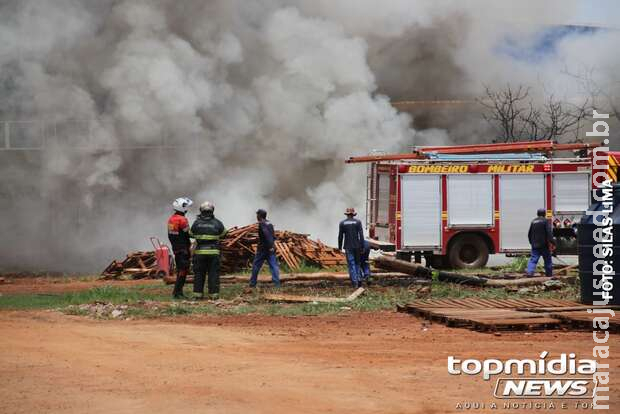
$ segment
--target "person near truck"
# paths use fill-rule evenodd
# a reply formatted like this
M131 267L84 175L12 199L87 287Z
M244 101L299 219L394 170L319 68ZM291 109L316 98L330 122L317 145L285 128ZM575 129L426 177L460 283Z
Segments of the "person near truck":
M204 202L200 207L200 213L191 228L190 236L196 240L196 245L193 258L194 281L193 290L195 299L199 300L204 298L205 277L207 276L208 293L211 299L217 299L219 294L220 286L220 240L225 236L227 232L221 221L214 217L214 205L209 202Z
M338 245L339 251L344 248L346 256L350 280L353 287L361 287L363 276L361 268L361 251L363 247L364 240L362 222L354 217L357 215L354 208L347 208L345 212L346 218L339 223Z
M527 275L532 278L541 256L544 261L545 273L547 277L551 277L553 272L552 253L555 248L556 243L554 239L550 223L546 218L546 209L538 209L536 218L531 222L528 234L528 238L531 245L531 257L528 263L527 270Z
M181 197L174 200L173 205L174 213L168 218L168 237L172 247L177 274L172 294L173 298L180 299L184 298L183 289L190 266L190 251L191 243L189 233L190 229L186 214L189 208L193 204L192 200L186 197Z
M276 288L280 287L279 266L276 256L275 241L276 239L273 225L267 219L267 212L263 209L259 209L256 213L258 228L259 241L252 267L252 272L250 280L250 288L256 287L258 279L258 274L266 260L270 269L273 283Z

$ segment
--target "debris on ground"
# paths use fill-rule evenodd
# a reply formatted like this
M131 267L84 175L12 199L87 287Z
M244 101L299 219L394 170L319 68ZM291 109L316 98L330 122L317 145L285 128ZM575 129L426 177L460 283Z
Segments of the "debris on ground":
M314 273L280 273L280 281L284 283L297 282L323 282L350 283L350 277L348 273L340 272L318 272ZM372 274L372 280L399 279L406 279L411 277L407 274L395 272L379 272ZM221 283L248 283L250 275L225 275L220 278ZM176 280L176 275L164 276L164 282L167 284L174 284ZM258 275L258 282L271 282L271 275ZM186 283L193 283L193 277L189 276L186 280Z
M157 260L154 251L138 251L127 255L125 259L121 261L113 260L102 273L103 279L133 279L156 278L162 277L158 274Z
M406 273L416 277L420 277L445 282L474 286L500 288L515 288L533 286L541 286L550 281L550 277L525 277L525 275L515 278L513 274L510 274L505 278L500 275L493 277L486 275L463 274L433 269L414 263L397 259L393 256L383 255L373 259L376 267L387 270ZM570 275L568 276L556 276L557 282L566 281L572 281L576 279L576 275Z
M267 294L263 295L263 299L274 302L301 303L341 303L352 302L365 292L365 288L357 288L352 294L345 298L326 297L316 296L307 296L283 294Z
M171 302L153 301L149 300L126 304L117 304L105 302L97 302L78 305L72 305L62 310L69 314L88 316L97 319L128 319L137 314L144 316L146 312L155 315L165 316L170 315L191 313L191 309L203 306L213 306L223 310L228 310L249 304L245 299L239 297L231 300L218 299L213 301L209 300L199 301L187 300Z

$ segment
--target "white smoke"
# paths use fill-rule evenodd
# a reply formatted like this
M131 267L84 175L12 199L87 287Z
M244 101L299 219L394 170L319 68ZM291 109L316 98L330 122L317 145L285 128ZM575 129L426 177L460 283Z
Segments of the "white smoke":
M593 51L589 40L566 39L555 56L542 64L520 63L496 51L499 38L516 34L525 42L541 25L573 20L579 2L523 2L511 9L498 2L444 2L393 0L380 4L371 0L312 1L170 0L53 0L0 0L0 72L0 121L33 120L34 136L44 137L45 150L0 152L0 206L7 212L0 222L3 235L12 242L2 244L0 254L5 268L95 270L112 257L132 249L147 248L147 236L165 237L165 221L172 199L183 195L216 203L216 213L228 226L248 224L259 206L267 209L276 227L305 232L333 244L338 221L345 207L354 206L363 213L365 194L365 166L344 166L343 159L375 150L405 151L415 144L439 144L456 140L483 141L481 120L459 117L453 131L434 129L430 118L422 131L415 132L410 115L397 112L386 93L396 98L431 99L478 95L483 83L498 85L515 81L557 89L567 96L581 93L573 78L558 76L562 68L573 65L588 52L604 57L607 68L618 58L608 56L602 44ZM19 137L17 124L11 124L11 137ZM615 31L594 36L617 39ZM42 253L32 259L32 250Z

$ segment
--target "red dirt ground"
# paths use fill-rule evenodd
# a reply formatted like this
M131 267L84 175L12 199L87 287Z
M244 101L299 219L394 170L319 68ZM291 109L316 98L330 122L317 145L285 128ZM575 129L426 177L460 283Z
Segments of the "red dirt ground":
M447 372L447 355L470 358L536 358L544 349L554 355L573 352L580 358L589 358L593 344L591 333L583 332L510 333L498 336L428 324L414 317L394 312L356 313L320 317L209 316L143 321L103 321L65 315L52 311L23 312L3 311L0 315L0 413L270 413L372 413L541 412L557 410L504 409L498 399L498 410L490 409L494 381L483 381L480 377L450 376ZM620 347L617 336L611 336L612 408L620 405ZM458 410L458 402L476 402L488 404L484 410ZM582 412L587 410L558 409L557 413Z

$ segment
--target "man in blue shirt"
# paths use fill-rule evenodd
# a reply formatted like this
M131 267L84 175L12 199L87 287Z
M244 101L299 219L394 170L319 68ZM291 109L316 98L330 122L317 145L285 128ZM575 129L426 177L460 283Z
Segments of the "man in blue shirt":
M528 238L531 245L531 257L528 263L527 270L528 277L533 277L537 265L541 256L544 260L545 273L547 277L551 277L553 272L552 251L556 244L549 221L545 218L546 210L541 208L537 212L537 217L531 223L528 233Z
M256 213L257 216L259 241L252 268L252 273L250 281L250 287L256 287L259 273L265 260L268 262L272 277L272 281L275 287L280 287L279 271L279 267L276 256L275 241L275 233L273 225L267 220L267 212L260 208Z
M357 214L354 208L347 208L345 214L347 218L339 223L338 245L339 251L344 247L346 255L350 279L353 287L362 287L361 255L364 239L361 221L355 218Z

